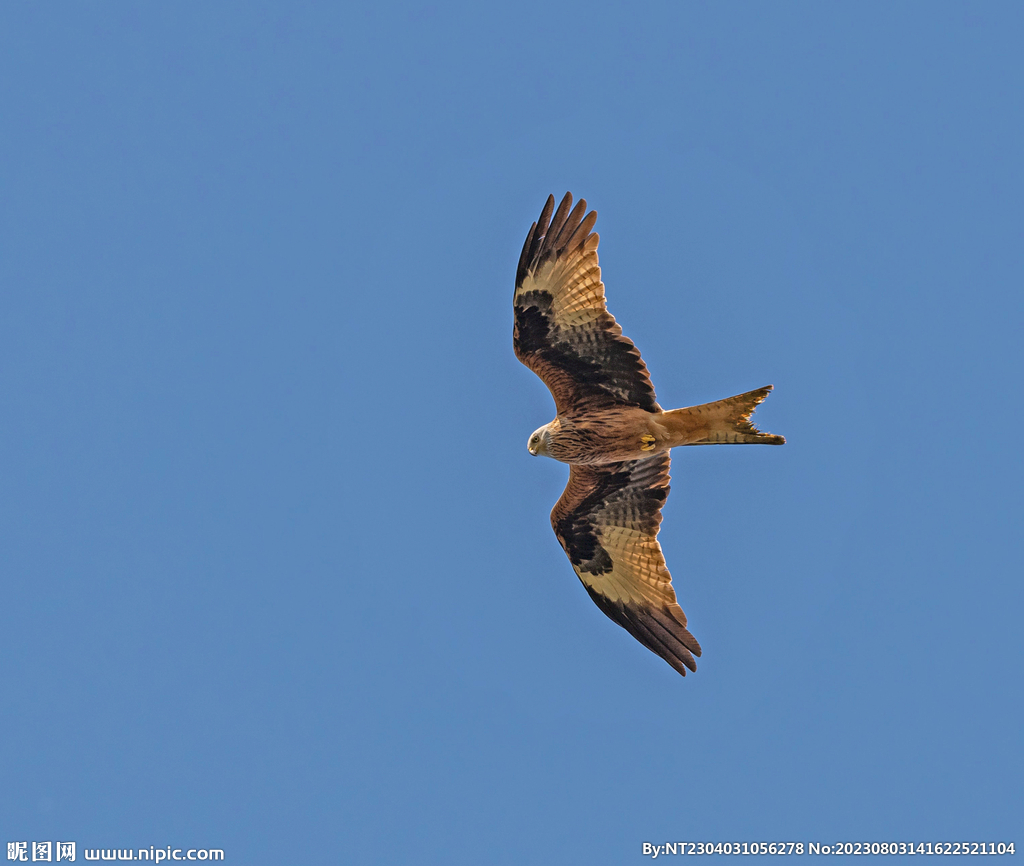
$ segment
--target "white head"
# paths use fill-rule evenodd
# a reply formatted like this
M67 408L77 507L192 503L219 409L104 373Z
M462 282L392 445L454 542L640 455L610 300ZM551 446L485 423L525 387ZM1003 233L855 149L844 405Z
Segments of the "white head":
M550 432L551 422L538 429L531 435L528 441L528 450L532 456L549 456L548 449L551 434Z

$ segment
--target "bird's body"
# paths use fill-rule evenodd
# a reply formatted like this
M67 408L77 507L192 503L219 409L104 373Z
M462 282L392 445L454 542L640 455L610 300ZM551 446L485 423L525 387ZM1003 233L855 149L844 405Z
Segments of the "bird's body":
M606 308L597 257L598 235L592 231L596 216L581 198L574 209L568 192L552 218L555 200L551 196L524 243L516 280L514 346L517 357L541 377L555 398L557 417L533 433L527 443L530 454L547 456L571 465L569 483L551 514L551 524L576 573L599 608L680 673L695 669L701 647L686 628L687 620L677 601L657 538L662 506L669 491L670 448L685 445L756 443L784 444L784 437L761 433L749 422L750 415L771 390L769 386L712 403L668 411L658 406L645 364Z
M581 465L599 465L637 459L684 445L707 444L729 444L744 437L755 438L765 444L782 444L782 437L757 432L735 431L735 416L750 411L767 396L772 386L722 401L673 411L650 411L627 405L614 405L586 411L571 411L559 416L534 433L542 447L529 450L568 464Z
M637 407L625 406L611 406L588 412L571 412L557 417L534 434L539 436L539 447L535 452L568 464L583 465L598 465L624 461L644 456L643 448L653 441L654 415Z

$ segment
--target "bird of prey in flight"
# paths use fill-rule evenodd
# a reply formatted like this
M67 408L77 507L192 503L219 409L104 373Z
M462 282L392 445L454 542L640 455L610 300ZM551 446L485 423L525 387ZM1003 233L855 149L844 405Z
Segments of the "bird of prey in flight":
M670 448L685 445L756 443L782 445L784 437L758 431L749 418L772 389L772 385L712 403L666 411L658 405L645 362L607 309L597 253L599 237L593 230L597 215L581 198L574 207L568 192L555 211L552 195L528 233L518 264L514 297L514 351L519 360L544 380L556 403L556 418L529 436L529 454L549 457L570 465L569 482L551 514L551 524L575 571L598 608L681 674L696 670L695 656L701 656L701 646L688 630L657 538L662 508L669 491Z

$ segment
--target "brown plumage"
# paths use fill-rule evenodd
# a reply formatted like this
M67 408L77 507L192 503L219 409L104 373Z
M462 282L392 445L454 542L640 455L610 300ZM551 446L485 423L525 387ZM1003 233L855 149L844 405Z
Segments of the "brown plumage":
M670 448L683 445L759 443L784 444L783 437L759 432L748 419L773 386L711 403L666 412L658 405L648 372L639 352L607 310L597 255L596 212L587 213L583 198L572 208L572 196L567 192L556 212L552 195L529 232L518 265L514 302L514 347L517 357L543 380L556 400L556 419L533 433L528 444L531 454L548 456L570 465L570 481L551 514L551 524L575 571L598 608L683 675L697 669L694 657L702 655L700 645L686 627L687 619L678 603L657 537L663 505L669 492Z

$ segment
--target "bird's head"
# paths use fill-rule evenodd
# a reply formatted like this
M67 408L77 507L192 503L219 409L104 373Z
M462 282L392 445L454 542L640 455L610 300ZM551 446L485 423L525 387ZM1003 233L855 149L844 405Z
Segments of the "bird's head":
M551 422L533 432L528 441L528 450L532 456L550 456L548 449L550 443L551 431L551 425L556 422Z

